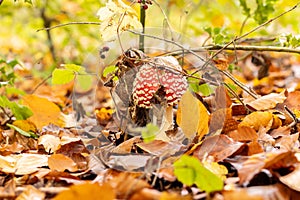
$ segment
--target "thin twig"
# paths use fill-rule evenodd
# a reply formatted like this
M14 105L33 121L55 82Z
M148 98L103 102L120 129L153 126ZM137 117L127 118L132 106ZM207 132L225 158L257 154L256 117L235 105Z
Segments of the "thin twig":
M37 32L42 31L52 30L53 29L65 26L74 25L101 25L101 22L67 22L69 23L59 24L51 27L38 29Z
M146 15L146 11L144 7L146 3L145 0L142 0L140 6L140 21L142 25L142 33L145 33L145 23ZM140 49L143 53L144 51L144 37L143 35L139 35L139 51Z
M285 47L273 46L267 46L247 45L231 45L227 46L221 45L207 45L209 46L204 46L190 49L195 52L201 52L215 50L220 50L220 49L225 50L229 50L236 51L234 50L247 51L267 51L278 52L291 53L300 54L300 49L294 48ZM168 55L175 55L173 56L180 55L182 52L182 50L175 50L177 51L168 52Z

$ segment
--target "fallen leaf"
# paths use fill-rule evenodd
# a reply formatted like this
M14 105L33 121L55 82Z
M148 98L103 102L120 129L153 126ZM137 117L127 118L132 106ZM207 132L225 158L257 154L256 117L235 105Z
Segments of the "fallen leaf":
M246 145L242 143L234 141L232 139L225 135L221 134L222 135L217 135L209 137L203 141L202 145L197 146L193 153L193 155L197 157L201 160L207 155L212 156L215 160L213 161L217 162L221 161L228 157L232 155L244 146Z
M295 170L292 172L284 176L279 177L279 179L281 182L289 187L294 190L300 192L300 178L299 180L300 174L300 165L298 164Z
M114 189L117 195L116 194L116 199L129 199L130 196L145 188L150 188L150 186L147 182L143 180L138 177L133 177L135 176L130 173L124 172L122 172L113 179L110 180L109 183Z
M50 156L48 160L48 165L51 170L56 171L62 172L66 170L71 171L69 172L74 172L78 170L76 163L70 158L64 155L60 154L54 154Z
M238 122L234 119L232 117L232 112L230 108L222 108L224 109L219 109L214 112L210 115L209 122L209 132L211 133L215 133L219 131L220 131L225 134L238 128Z
M44 150L48 153L53 153L57 151L60 147L60 141L59 137L53 135L47 134L45 135L43 135L38 138L38 145L39 145L43 146Z
M100 185L97 183L83 183L85 184L74 185L69 188L69 190L64 191L58 194L54 199L55 200L67 200L84 199L101 200L105 199L106 200L114 200L115 198L115 194L111 186L107 184Z
M279 94L275 93L271 93L267 95L260 97L259 98L254 100L255 101L248 102L246 105L251 107L258 111L267 110L273 108L275 108L278 103L283 103L287 97L286 98L286 94L285 96L286 91L284 91Z
M193 96L191 92L187 91L181 98L178 109L177 114L177 116L176 120L183 132L188 139L192 139L196 134L196 132L199 137L199 141L206 134L208 133L208 124L209 116L205 107L198 99Z
M183 148L183 145L173 142L167 142L159 140L155 140L149 143L144 143L144 142L136 144L136 145L144 151L153 155L160 156L172 155L173 154L179 151L182 146Z
M300 99L300 91L295 91L288 93L288 94L287 98L284 103L284 104L290 108L291 109L300 110L300 103L299 105Z
M257 186L245 188L237 188L234 190L224 190L222 193L224 200L262 200L287 199L293 199L295 198L291 198L291 192L289 192L278 184L274 185L266 186Z
M65 124L62 120L61 113L59 107L45 98L39 97L35 95L25 95L27 96L23 96L23 104L27 106L32 110L33 114L34 115L27 119L31 121L36 125L36 126L39 130L40 129L44 126L48 125L51 123L59 126L63 126Z
M15 199L18 200L29 200L27 199L41 200L45 199L46 194L38 189L31 185L27 185L25 188L25 190Z
M256 131L254 129L247 126L240 126L235 130L228 133L227 135L235 141L243 142L256 141L258 139L258 135Z
M279 118L275 115L274 116L271 112L263 111L256 111L246 116L243 120L239 125L239 127L246 126L252 127L253 128L257 131L259 130L261 126L264 127L275 128L279 128L277 127L281 126L281 122Z

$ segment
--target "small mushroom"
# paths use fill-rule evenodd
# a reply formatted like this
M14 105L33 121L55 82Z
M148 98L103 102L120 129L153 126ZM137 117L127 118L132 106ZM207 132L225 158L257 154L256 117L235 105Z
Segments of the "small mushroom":
M155 98L161 89L163 92L159 96L163 102L165 102L169 106L176 104L180 99L183 94L187 89L188 86L186 78L182 74L182 69L179 64L175 57L169 56L164 57L156 57L151 61L142 65L137 73L133 83L133 93L132 95L134 104L140 107L145 108L152 108L152 104L153 98Z

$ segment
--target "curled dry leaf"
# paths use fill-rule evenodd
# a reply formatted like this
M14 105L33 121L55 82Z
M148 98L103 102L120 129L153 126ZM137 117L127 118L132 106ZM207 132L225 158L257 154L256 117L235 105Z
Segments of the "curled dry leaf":
M267 110L270 109L275 108L278 103L283 103L286 99L286 91L284 91L278 94L276 93L271 93L267 95L266 95L254 100L254 101L249 102L245 105L249 106L254 109L259 111L263 110Z
M70 158L64 155L60 154L54 154L50 156L48 160L48 165L51 170L56 171L62 172L66 170L71 171L69 172L74 172L78 170L76 163Z
M45 135L41 135L43 136L39 137L38 141L38 145L42 145L46 152L49 153L53 153L60 148L60 141L59 137L53 135L47 134Z
M290 188L299 192L300 192L300 181L299 176L300 178L300 165L298 164L295 170L292 172L284 176L280 177L279 176L279 180Z
M238 128L238 123L232 116L232 110L229 108L222 108L224 109L219 109L214 112L210 115L209 127L209 131L210 133L214 133L220 131L225 134Z
M259 130L261 126L264 127L268 127L273 129L276 128L280 127L282 124L281 120L275 115L274 116L271 112L263 111L256 111L246 116L243 120L239 125L239 127L248 126L253 128L257 131Z

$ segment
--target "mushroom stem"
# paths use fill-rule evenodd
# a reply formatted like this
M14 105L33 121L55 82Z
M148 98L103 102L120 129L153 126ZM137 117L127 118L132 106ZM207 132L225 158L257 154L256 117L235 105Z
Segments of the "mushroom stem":
M168 142L170 141L170 138L166 135L166 131L169 130L170 126L171 128L173 124L173 106L166 106L165 111L165 113L163 117L162 124L162 125L156 136L156 140L162 140Z

